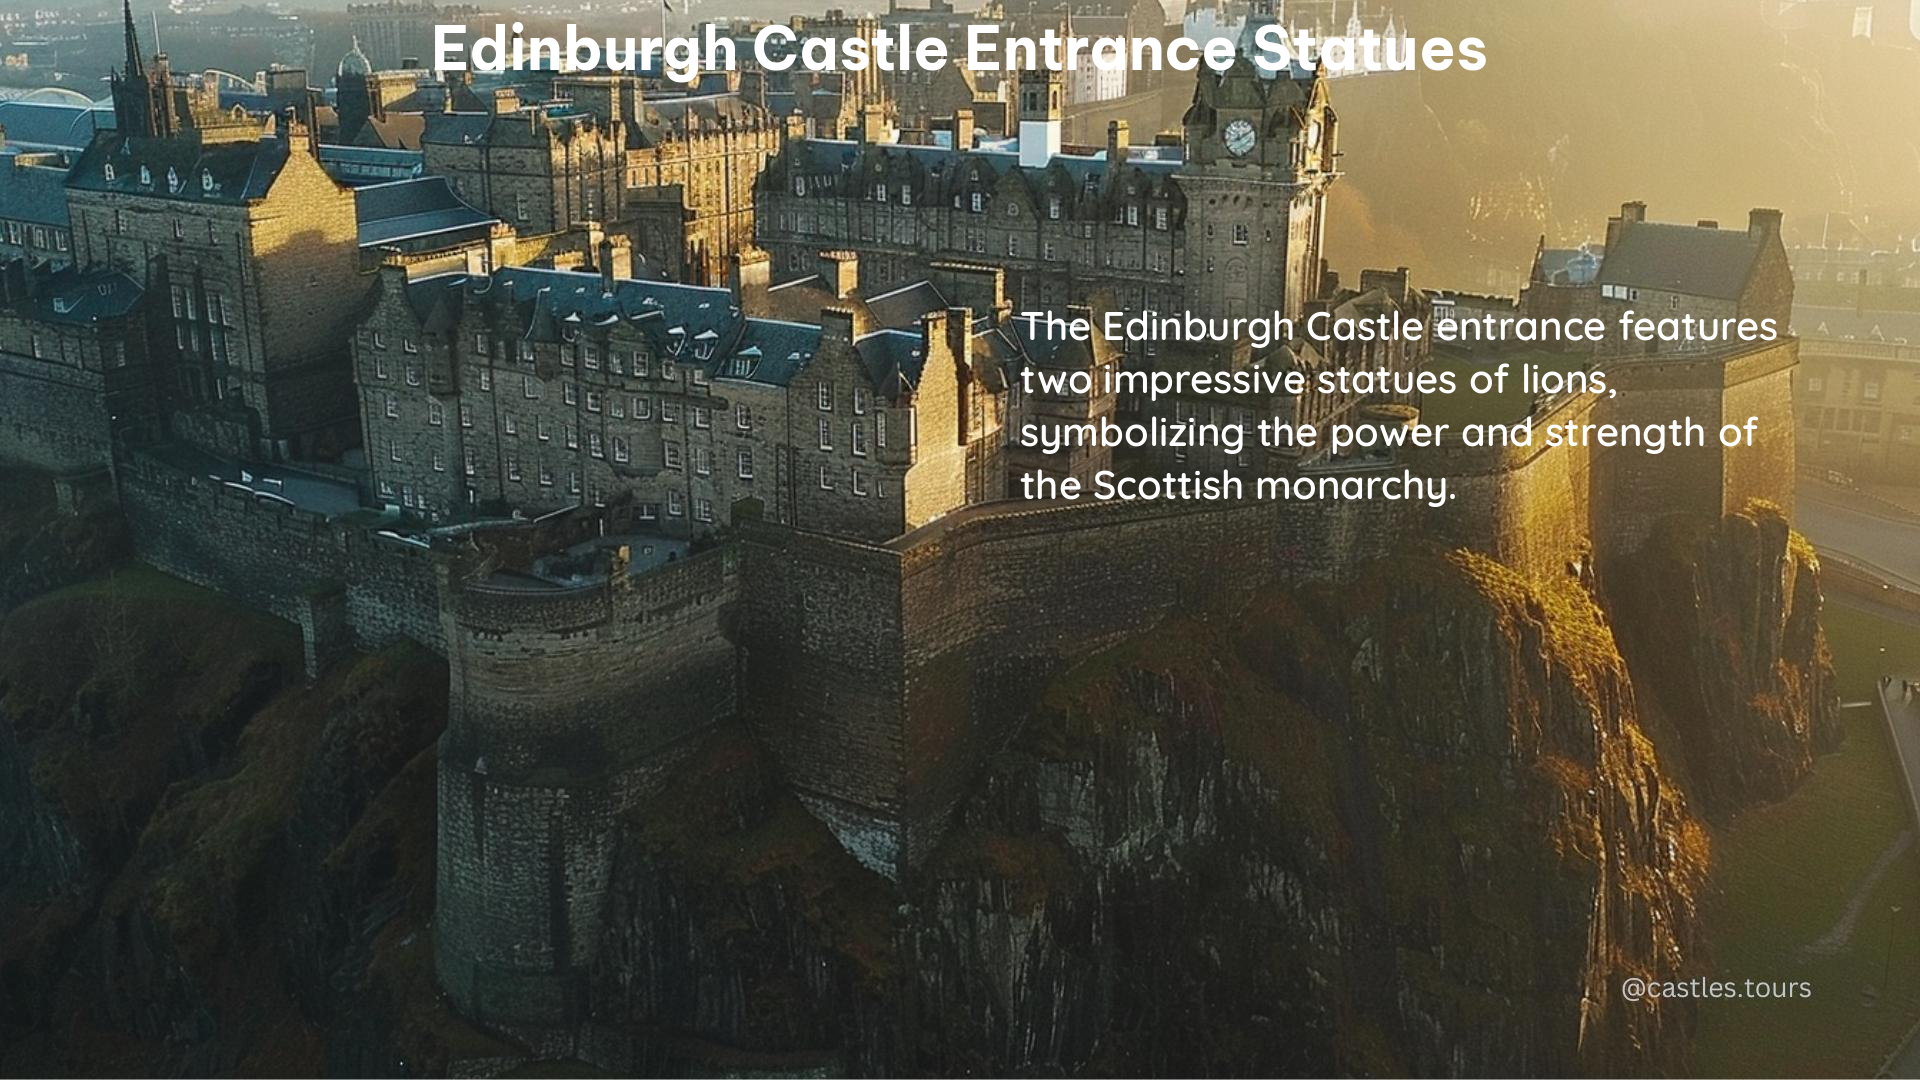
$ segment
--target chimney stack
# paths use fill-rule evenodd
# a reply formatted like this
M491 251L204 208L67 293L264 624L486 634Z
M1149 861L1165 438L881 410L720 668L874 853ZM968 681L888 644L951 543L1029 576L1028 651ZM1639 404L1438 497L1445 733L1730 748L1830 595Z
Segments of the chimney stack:
M973 149L975 138L975 119L972 109L962 108L955 111L952 118L953 151L966 152Z
M1783 215L1780 210L1767 208L1756 208L1750 211L1749 226L1748 230L1750 238L1764 242L1771 240L1777 241L1780 237L1782 229Z
M823 286L830 290L836 299L845 299L858 288L858 258L855 252L848 250L835 250L821 252L819 274Z
M1107 160L1109 167L1123 163L1128 159L1130 144L1130 124L1122 118L1109 121L1107 132Z
M884 110L880 105L863 105L859 110L857 141L864 145L878 144L886 141L887 126Z
M495 116L507 115L518 111L520 104L517 92L514 88L497 88L492 93L491 111Z

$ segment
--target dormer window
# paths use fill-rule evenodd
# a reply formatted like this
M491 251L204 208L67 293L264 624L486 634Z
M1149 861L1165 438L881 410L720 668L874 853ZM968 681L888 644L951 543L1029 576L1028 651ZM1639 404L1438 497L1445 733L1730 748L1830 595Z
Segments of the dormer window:
M141 165L139 171L139 182L144 186L151 186L153 181L151 172L149 166Z
M103 167L105 181L112 183L115 179L115 170L112 162L106 162Z
M201 185L204 192L211 193L214 189L214 181L210 171L203 170L201 176Z
M169 166L167 177L168 190L170 194L179 193L181 185L179 178L175 169Z

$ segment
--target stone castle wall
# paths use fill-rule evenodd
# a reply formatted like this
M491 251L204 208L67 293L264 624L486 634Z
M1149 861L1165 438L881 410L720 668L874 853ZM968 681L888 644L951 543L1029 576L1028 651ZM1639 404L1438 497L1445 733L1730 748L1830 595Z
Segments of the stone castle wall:
M158 569L296 623L301 623L303 598L340 589L351 639L361 648L375 648L407 638L437 652L443 651L434 554L426 549L396 540L146 458L136 457L121 469L121 500L139 558Z
M466 1014L505 1026L567 1024L581 1019L586 974L594 959L600 910L621 815L656 789L696 733L735 713L735 649L722 630L737 593L737 558L733 550L717 550L638 576L576 589L530 589L471 583L448 587L445 624L451 690L449 723L439 748L438 880L435 945L440 983Z

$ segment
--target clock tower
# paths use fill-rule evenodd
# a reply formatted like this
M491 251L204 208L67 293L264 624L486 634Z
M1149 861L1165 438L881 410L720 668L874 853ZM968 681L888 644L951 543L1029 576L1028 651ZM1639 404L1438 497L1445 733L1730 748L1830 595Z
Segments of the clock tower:
M1184 163L1178 175L1188 200L1183 265L1190 308L1205 315L1258 317L1276 310L1296 320L1319 289L1326 192L1336 173L1336 117L1330 105L1323 72L1296 67L1265 73L1243 54L1226 72L1201 71L1191 105L1184 117Z

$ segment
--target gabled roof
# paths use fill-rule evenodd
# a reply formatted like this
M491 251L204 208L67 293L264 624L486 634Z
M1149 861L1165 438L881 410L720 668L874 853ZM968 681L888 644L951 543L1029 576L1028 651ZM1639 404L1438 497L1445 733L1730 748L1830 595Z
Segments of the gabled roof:
M446 177L430 176L362 187L355 190L359 246L363 248L434 239L443 240L450 244L469 237L486 235L495 218L463 202L453 191Z
M107 191L207 204L242 204L264 198L289 158L288 142L276 137L206 143L191 130L172 138L154 139L102 133L82 154L66 181L70 190Z
M1625 223L1608 249L1597 280L1600 284L1647 288L1726 300L1739 300L1765 245L1746 231L1646 222Z
M115 318L127 315L138 305L143 294L140 284L127 274L116 271L82 271L68 267L43 280L34 290L30 303L36 318L45 321L72 323L87 323L103 318Z

